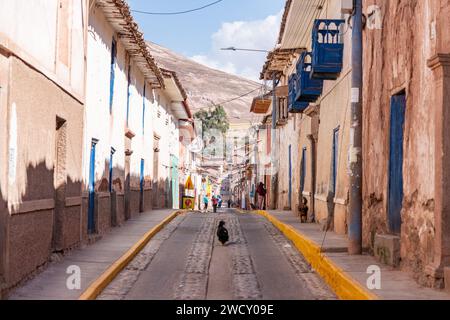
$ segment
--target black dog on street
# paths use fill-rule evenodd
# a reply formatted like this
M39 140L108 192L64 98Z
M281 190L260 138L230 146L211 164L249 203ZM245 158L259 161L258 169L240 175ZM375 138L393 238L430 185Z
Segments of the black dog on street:
M224 244L229 241L229 239L228 230L224 227L225 223L224 221L220 221L217 231L217 235L219 240L222 244L222 245L226 245Z

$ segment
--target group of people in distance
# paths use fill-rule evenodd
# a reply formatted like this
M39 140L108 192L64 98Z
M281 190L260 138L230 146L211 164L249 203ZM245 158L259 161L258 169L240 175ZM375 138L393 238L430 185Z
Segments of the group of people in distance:
M266 200L267 190L265 184L262 182L260 182L256 190L257 197L257 201L256 205L252 204L252 209L261 210L266 210ZM307 221L308 209L307 202L306 198L302 197L299 207L300 214L302 222L304 223ZM213 208L213 212L216 213L218 207L222 207L222 203L223 201L221 196L213 194L211 200ZM204 211L207 211L210 200L206 194L203 197L203 205ZM231 208L232 202L230 198L227 203L228 203L228 208Z
M215 213L217 212L217 208L222 206L222 201L223 203L222 197L219 195L215 195L213 194L211 198L211 200L213 208L214 213ZM209 199L207 195L204 195L203 198L204 210L207 211L209 202Z
M257 198L257 202L256 206L252 204L252 209L262 210L266 210L266 198L267 190L264 183L260 182L256 190ZM228 231L225 227L225 221L220 221L219 225L217 229L217 236L222 245L226 245L229 240L229 236ZM302 223L306 223L308 218L308 209L306 197L302 197L299 207L299 210ZM222 199L220 195L213 195L211 199L213 207L213 211L217 213L217 206L222 207ZM205 212L208 208L209 199L205 194L203 199ZM230 198L228 201L228 208L232 207Z

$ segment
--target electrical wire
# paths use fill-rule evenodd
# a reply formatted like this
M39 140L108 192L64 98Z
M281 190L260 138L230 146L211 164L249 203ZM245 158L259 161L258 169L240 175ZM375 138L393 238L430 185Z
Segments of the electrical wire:
M195 12L195 11L199 11L206 8L210 7L223 1L225 0L218 0L213 2L197 8L182 11L168 12L152 12L137 10L130 10L133 12L150 15L178 15Z
M248 92L236 97L220 103L216 104L217 105L222 105L227 104L231 102L235 101L251 94L261 89L261 87L256 88Z

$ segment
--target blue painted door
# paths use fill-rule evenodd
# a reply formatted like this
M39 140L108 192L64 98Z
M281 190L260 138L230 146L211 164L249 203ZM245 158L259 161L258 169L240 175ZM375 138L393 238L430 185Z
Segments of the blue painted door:
M88 233L95 233L95 219L94 215L95 205L95 161L97 140L93 139L91 143L90 158L89 182L89 190L88 188L89 193L88 214Z
M140 166L140 202L139 204L140 212L143 212L144 210L144 167L145 163L144 159L141 159Z
M109 192L112 192L113 190L113 164L115 149L113 148L111 148L110 156L109 167Z
M292 201L292 147L293 146L289 145L289 191L288 196L289 194L288 202L288 206L291 207Z
M300 192L303 192L305 187L306 171L306 152L307 150L305 146L302 151L301 169L300 174L301 172L300 181Z
M333 133L333 140L332 161L332 190L331 190L333 194L336 194L337 179L339 154L339 128L336 128Z
M401 232L401 213L403 198L403 151L404 129L406 102L406 98L405 93L391 97L391 104L390 129L390 145L389 168L389 189L388 212L388 219L390 231L397 234Z

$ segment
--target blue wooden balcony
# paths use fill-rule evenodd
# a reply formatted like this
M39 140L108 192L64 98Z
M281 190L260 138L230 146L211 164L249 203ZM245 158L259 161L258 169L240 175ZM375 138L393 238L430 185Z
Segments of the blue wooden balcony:
M345 20L331 20L317 19L314 24L312 34L312 71L311 76L316 79L331 80L336 80L339 76L343 67L343 55L344 51L343 36L341 31L341 27L345 22Z
M303 52L301 55L297 65L297 93L296 100L300 102L314 102L319 98L322 93L323 89L323 79L315 79L311 77L311 73L312 67L310 62L311 58L311 53L307 52Z
M298 83L297 78L297 74L293 73L289 78L289 86L288 107L288 112L291 113L300 113L304 111L309 105L309 102L301 102L297 101L297 85Z

